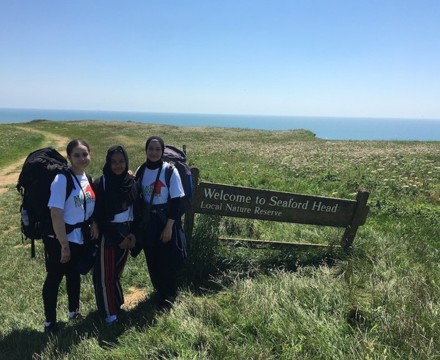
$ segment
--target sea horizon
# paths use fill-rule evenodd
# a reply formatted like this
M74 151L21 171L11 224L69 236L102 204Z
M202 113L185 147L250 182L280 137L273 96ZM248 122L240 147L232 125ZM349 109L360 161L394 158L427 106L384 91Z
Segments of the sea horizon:
M0 108L0 124L9 124L29 122L35 120L69 121L80 120L89 120L148 123L179 126L237 128L274 131L279 130L295 130L302 129L311 131L319 138L329 140L373 140L396 141L440 141L440 119L383 118L354 117L316 116L251 115L171 113L131 111L83 110L43 109L19 108Z

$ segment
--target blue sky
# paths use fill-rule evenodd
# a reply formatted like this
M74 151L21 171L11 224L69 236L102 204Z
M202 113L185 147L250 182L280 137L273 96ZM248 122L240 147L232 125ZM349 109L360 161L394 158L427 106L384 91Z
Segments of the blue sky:
M436 0L264 0L173 1L55 0L1 0L0 7L0 107L231 114L421 118L440 119L440 1Z

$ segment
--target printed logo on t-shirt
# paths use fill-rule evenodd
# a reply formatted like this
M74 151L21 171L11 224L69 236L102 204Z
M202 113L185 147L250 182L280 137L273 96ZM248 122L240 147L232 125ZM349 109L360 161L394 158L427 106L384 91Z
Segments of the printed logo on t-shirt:
M85 194L85 198L86 204L90 204L90 203L95 201L95 194L90 184L87 184L87 185L84 190L83 188L84 194L83 196L82 191L80 195L74 195L73 197L75 205L75 207L81 207L85 204L83 198Z
M156 197L160 196L163 187L166 187L166 185L162 183L163 182L159 180L159 182L158 180L155 187L153 182L149 185L148 185L143 188L143 192L144 198L149 200L151 197L153 189L154 187L154 196Z

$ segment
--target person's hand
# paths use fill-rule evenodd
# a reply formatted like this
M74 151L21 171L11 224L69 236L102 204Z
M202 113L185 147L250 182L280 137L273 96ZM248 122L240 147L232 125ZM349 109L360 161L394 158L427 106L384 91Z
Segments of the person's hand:
M161 234L160 239L162 243L167 243L171 240L172 234L172 223L170 226L168 222Z
M61 246L61 254L60 263L65 263L69 262L71 257L71 253L70 248L68 244Z
M119 245L120 248L123 249L130 249L134 247L136 240L135 236L132 234L128 234Z
M127 237L125 238L119 243L119 247L124 250L129 249L130 243L130 239Z
M134 234L130 234L129 236L131 239L130 247L129 248L131 249L135 247L136 245L136 236Z

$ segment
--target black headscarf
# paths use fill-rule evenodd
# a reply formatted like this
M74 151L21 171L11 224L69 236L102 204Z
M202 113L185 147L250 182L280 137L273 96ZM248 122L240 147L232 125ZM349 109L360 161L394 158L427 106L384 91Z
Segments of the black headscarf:
M151 141L158 141L161 147L162 151L162 155L163 155L165 146L164 142L162 138L158 136L151 136L146 140L145 151L147 152L148 147ZM163 163L163 161L161 159L155 162L151 161L147 158L146 164L148 169L156 169L161 167Z
M106 162L103 168L103 172L105 179L104 195L105 217L110 220L114 219L114 215L122 212L128 209L128 206L134 203L138 193L136 183L132 175L128 174L129 166L129 162L126 150L120 145L114 145L108 149L106 157ZM116 175L111 169L111 159L113 154L120 153L125 157L126 166L122 174Z

